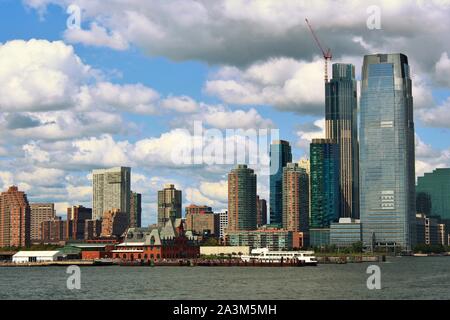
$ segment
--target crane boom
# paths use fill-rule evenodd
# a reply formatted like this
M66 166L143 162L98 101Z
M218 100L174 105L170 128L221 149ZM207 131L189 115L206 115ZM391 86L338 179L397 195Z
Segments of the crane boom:
M321 44L312 27L307 18L305 18L305 20L312 35L315 41L322 53L323 57L325 61L325 82L328 82L328 60L331 60L332 58L332 54L330 49L328 47L327 51L324 50Z

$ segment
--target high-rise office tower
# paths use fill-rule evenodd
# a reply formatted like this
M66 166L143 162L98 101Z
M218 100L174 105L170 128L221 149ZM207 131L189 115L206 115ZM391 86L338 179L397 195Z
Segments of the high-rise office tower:
M285 168L283 168L283 207L283 228L292 231L308 232L309 227L309 180L305 169L300 167L297 163L288 163Z
M270 146L270 216L270 224L277 224L281 226L282 222L282 183L283 167L285 167L287 163L292 162L292 156L291 147L288 141L281 140L277 140L272 142Z
M305 170L308 177L308 181L309 191L308 189L309 195L309 203L308 216L310 219L311 209L311 193L310 174L310 161L311 160L303 158L305 159L300 159L298 163L300 168L306 169Z
M220 238L223 240L225 236L225 231L227 230L228 226L228 212L226 211L219 213L219 222L220 234Z
M41 222L51 220L55 218L55 212L54 203L30 203L30 239L33 243L33 241L42 241L42 237Z
M424 175L417 178L416 197L417 201L416 204L423 208L415 210L419 213L423 213L427 215L438 216L443 219L450 219L450 168L438 168L432 171L424 174ZM425 201L426 196L428 199L428 210L424 210L423 205L419 205Z
M130 205L130 228L136 227L139 228L141 227L142 205L142 198L141 194L135 192L131 192Z
M408 59L404 54L375 54L365 56L362 70L360 132L360 210L364 244L371 247L376 245L401 247L405 250L410 250L415 241L415 154L412 89Z
M25 193L21 191L20 192L16 186L11 186L6 192L2 192L0 196L0 247L24 247L29 245L30 241L30 207Z
M247 167L247 165L239 165L234 169L232 169L228 176L228 231L251 230L255 230L257 226L257 206L256 202L257 190L257 177L253 170Z
M119 209L121 212L130 213L130 182L131 168L127 167L114 167L116 168L93 170L93 219L101 219L104 212L114 209Z
M357 86L355 78L355 70L353 64L346 64L338 63L333 65L332 72L332 79L325 84L326 98L326 111L325 116L326 138L334 140L339 145L340 153L340 216L344 217L359 218L359 151L357 121Z
M340 216L339 197L339 172L340 168L339 145L334 140L326 139L314 139L310 145L310 169L311 173L310 178L311 201L310 228L328 228L332 222L338 222Z
M267 224L267 203L265 199L260 199L259 195L257 195L257 227L259 227Z
M182 218L182 194L181 190L177 190L173 184L167 184L163 190L158 191L158 224L163 227L170 219L174 223L176 218Z

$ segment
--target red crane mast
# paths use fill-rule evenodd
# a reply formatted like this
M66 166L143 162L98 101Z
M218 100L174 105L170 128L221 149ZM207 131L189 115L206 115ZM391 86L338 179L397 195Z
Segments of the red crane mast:
M323 57L325 61L325 76L324 76L326 84L328 81L328 61L331 61L332 57L332 54L330 48L326 48L328 49L325 51L322 46L312 27L309 22L308 19L305 18L305 20L318 46L322 53Z

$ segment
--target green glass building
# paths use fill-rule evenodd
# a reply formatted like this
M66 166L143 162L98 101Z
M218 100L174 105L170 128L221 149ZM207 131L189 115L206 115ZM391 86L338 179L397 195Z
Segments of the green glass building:
M340 184L339 174L340 170L339 145L330 139L314 139L310 145L310 175L311 197L311 205L310 228L329 228L331 223L339 221L340 213Z
M422 193L428 195L431 201L431 209L430 216L439 216L443 219L450 219L450 168L439 168L430 173L425 173L424 176L418 177L416 189L416 195L421 205L424 201L421 199L425 198Z

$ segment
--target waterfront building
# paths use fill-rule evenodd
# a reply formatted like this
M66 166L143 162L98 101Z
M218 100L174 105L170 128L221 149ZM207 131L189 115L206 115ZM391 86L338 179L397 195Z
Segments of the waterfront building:
M75 240L84 240L85 236L86 220L92 219L92 208L87 208L81 205L78 205L67 208L67 230L68 234L67 238Z
M251 251L249 246L200 246L200 255L207 256L232 256L239 255L239 252L240 253L244 255L249 255Z
M131 168L127 167L114 167L116 168L93 170L93 219L100 220L104 212L114 209L118 209L128 215L130 214L130 196L131 198L130 184Z
M257 177L253 170L247 167L247 165L239 165L234 169L232 169L228 176L228 231L251 230L255 230L257 225Z
M213 214L211 207L191 205L186 208L186 217L185 215L186 230L191 231L196 235L207 236L213 236L218 238L220 235L220 214Z
M309 180L305 169L299 167L298 163L288 163L283 169L282 184L283 204L282 208L283 208L282 224L284 229L292 231L307 232L309 228Z
M260 199L259 195L257 195L257 227L259 227L267 224L267 203L265 199Z
M27 247L30 243L30 207L25 193L21 191L20 192L16 186L10 186L7 192L2 192L0 196L0 247Z
M355 67L351 64L335 63L332 67L332 79L325 84L326 98L325 127L326 138L334 141L339 145L340 185L340 217L346 217L359 218L359 152L357 122L357 83L355 79Z
M339 202L340 198L339 175L340 166L339 161L339 147L334 140L326 139L313 139L310 145L310 150L311 174L310 178L311 190L311 201L310 228L328 228L332 222L337 222L340 216L340 209Z
M330 244L339 247L350 247L354 244L362 241L362 237L361 224L359 219L347 218L340 218L338 223L331 223L330 228Z
M415 149L412 87L408 58L402 54L375 54L365 56L362 71L360 114L360 206L361 222L363 226L363 241L365 246L373 248L375 246L400 247L406 251L410 251L415 242L415 203Z
M174 184L166 184L163 190L158 191L158 225L163 226L170 220L173 222L178 218L182 218L182 191L175 188Z
M142 206L142 194L131 191L130 198L130 227L141 227Z
M442 244L442 236L440 236L440 227L437 220L429 217L423 214L418 213L416 216L416 226L417 244L421 244L432 245Z
M264 229L240 231L227 231L228 244L231 246L247 246L252 249L259 248L268 248L273 251L284 250L291 250L294 248L299 248L303 247L303 234L300 232L295 232L287 230L275 228L262 228Z
M113 258L125 261L134 261L139 260L144 262L148 262L156 260L165 259L198 258L200 251L197 239L190 231L185 232L181 223L179 227L175 227L170 218L164 226L154 226L147 228L132 228L128 229L124 237L124 241L116 246L115 250L112 251Z
M286 165L288 163L292 162L292 151L289 142L282 140L275 140L270 146L270 210L270 224L282 226L282 213L283 215L282 206L282 181L283 169Z
M309 245L312 247L321 247L330 245L330 228L310 228L309 233Z
M223 241L225 238L225 231L227 230L228 226L228 211L224 211L219 213L220 232L220 239Z
M50 220L56 217L54 203L30 203L30 242L37 242L41 241L42 237L41 223L44 221Z
M20 251L15 254L14 255L12 259L13 263L19 263L40 262L51 262L59 260L63 258L63 253L59 252L61 251L53 250L55 251Z
M418 199L423 201L424 197L428 196L431 203L429 212L420 211L418 208L417 213L423 213L435 216L439 216L443 219L450 219L450 168L438 168L432 171L434 172L425 173L424 175L417 178L416 192ZM418 205L422 203L421 201Z
M107 210L103 215L101 231L101 236L106 238L111 237L121 237L123 233L127 230L129 222L129 216L126 212L121 212L119 209Z

